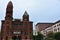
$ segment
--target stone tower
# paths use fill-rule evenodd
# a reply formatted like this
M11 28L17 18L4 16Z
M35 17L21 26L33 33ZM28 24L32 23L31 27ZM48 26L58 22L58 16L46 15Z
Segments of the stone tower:
M1 29L1 40L31 40L31 36L30 36L33 31L33 22L29 20L29 16L27 12L25 11L22 17L23 20L19 19L14 19L13 16L13 5L11 1L10 1L7 6L6 11L6 13L5 20L0 21L2 22Z

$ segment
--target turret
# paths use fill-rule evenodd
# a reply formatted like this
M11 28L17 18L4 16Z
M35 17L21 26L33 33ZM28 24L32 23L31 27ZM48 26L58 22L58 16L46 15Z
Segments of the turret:
M6 14L5 19L8 20L6 19L11 20L13 19L12 15L13 17L13 5L11 1L10 1L7 6L6 10Z
M29 16L27 12L25 10L25 13L23 15L23 21L29 21Z

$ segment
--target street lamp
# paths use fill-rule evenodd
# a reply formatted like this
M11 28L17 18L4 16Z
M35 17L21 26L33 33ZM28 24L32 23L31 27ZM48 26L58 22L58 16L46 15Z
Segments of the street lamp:
M17 34L17 39L15 40L19 40L19 39Z
M36 30L35 33L35 40L36 40L36 36L38 35Z

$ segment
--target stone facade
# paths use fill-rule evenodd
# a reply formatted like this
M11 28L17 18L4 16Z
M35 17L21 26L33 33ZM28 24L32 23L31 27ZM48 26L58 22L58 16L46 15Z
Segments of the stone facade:
M25 10L25 12L22 17L22 21L21 19L13 19L13 5L11 1L10 1L7 6L6 11L6 13L5 20L0 21L2 22L1 29L1 40L18 40L16 39L21 40L31 40L31 36L30 35L33 31L33 22L31 21L29 21L29 16Z

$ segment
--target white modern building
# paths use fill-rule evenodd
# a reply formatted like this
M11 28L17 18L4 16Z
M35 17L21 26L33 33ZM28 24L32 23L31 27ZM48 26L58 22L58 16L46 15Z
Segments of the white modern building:
M48 33L55 32L53 33L60 32L60 20L56 22L51 26L50 26L45 29L40 31L45 37Z

